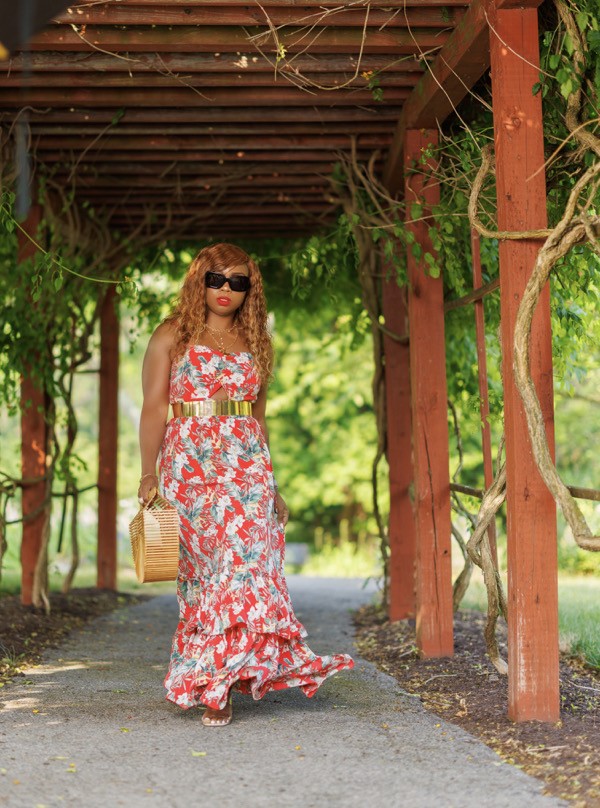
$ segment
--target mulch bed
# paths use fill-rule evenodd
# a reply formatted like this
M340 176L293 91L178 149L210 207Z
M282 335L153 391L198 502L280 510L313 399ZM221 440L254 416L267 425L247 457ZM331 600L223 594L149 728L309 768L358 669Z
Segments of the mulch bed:
M81 626L93 618L129 604L139 602L143 597L90 588L79 588L71 591L68 595L53 592L50 597L50 613L46 615L45 610L22 606L17 596L0 596L0 688L20 674L23 668L39 661L45 649L59 645L72 630Z
M546 792L569 801L579 808L598 808L600 804L600 673L585 666L580 660L562 657L560 668L561 690L561 719L556 725L534 722L514 723L507 718L507 678L498 674L487 658L483 636L484 616L478 612L462 611L455 616L455 657L440 659L420 659L415 646L414 621L389 622L380 608L367 605L354 615L359 652L383 671L393 676L407 692L418 695L426 708L481 739L504 759L546 783ZM506 658L506 626L500 628L502 654Z

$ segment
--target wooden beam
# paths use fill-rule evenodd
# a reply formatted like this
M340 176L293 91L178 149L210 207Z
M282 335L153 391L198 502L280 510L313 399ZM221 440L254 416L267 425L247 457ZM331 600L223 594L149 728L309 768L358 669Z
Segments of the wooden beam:
M62 72L45 73L42 69L36 73L14 73L0 74L0 88L98 88L102 90L113 88L135 89L161 87L175 88L179 91L185 88L236 88L263 87L285 89L298 89L307 94L313 92L320 87L335 89L340 98L350 96L359 89L368 90L369 77L364 70L357 75L353 72L305 73L300 77L284 73L266 72L244 72L240 73L224 72L195 73L184 76L165 72L164 67L162 72L134 71L103 74L95 71L69 73L67 69ZM388 94L385 90L400 87L413 88L421 74L415 71L395 71L378 74L378 85L383 91L385 99ZM205 94L210 95L213 90L206 90Z
M23 50L28 51L52 50L57 51L85 52L100 49L105 51L134 53L143 52L244 52L253 48L252 37L258 37L254 43L274 59L281 44L289 54L308 51L312 53L349 53L358 54L361 50L365 53L409 54L442 46L448 38L449 32L420 27L409 30L385 28L381 30L366 31L363 43L363 30L358 27L317 27L308 34L305 27L287 27L278 31L278 41L273 40L271 32L263 27L239 28L215 25L142 28L122 28L98 26L88 26L78 34L71 26L56 26L45 30L34 36Z
M90 151L94 153L105 152L136 152L145 151L160 153L175 151L180 154L193 151L202 152L203 158L209 151L217 149L235 153L241 152L247 155L267 148L278 153L290 149L306 152L318 149L349 149L352 135L333 135L307 134L303 135L263 134L241 136L233 135L192 136L188 135L124 135L118 130L99 139L86 133L82 133L76 136L33 133L35 151L42 161L47 160L47 154L60 148L66 152ZM357 149L369 150L382 149L389 145L391 137L388 133L357 135Z
M319 175L326 181L336 161L331 157L329 162L307 163L300 162L294 163L278 162L274 159L268 163L256 163L226 165L224 159L221 165L217 160L210 163L201 161L178 164L176 160L170 162L160 163L145 162L141 159L127 164L108 162L99 162L92 164L80 163L77 169L78 179L82 185L109 180L123 176L153 179L155 175L169 183L176 183L181 179L196 177L229 177L233 180L251 176L257 177L266 175L276 177L281 174L294 175ZM56 164L54 178L71 172L70 164Z
M46 125L37 122L30 125L32 137L38 142L41 138L58 139L68 138L109 143L120 138L137 138L140 143L146 139L163 138L162 142L180 138L192 138L200 144L211 140L217 145L231 138L243 139L234 142L236 148L243 148L244 143L262 142L263 137L272 138L274 142L302 145L302 138L316 138L340 140L346 145L351 135L360 138L384 138L387 145L391 137L388 124L384 121L341 122L333 121L324 124L314 121L309 121L303 124L287 122L284 135L281 127L275 123L224 123L168 124L161 125L156 123L138 124L124 124L109 129L100 123L65 124L57 123ZM380 144L374 143L374 148Z
M395 333L406 337L407 341L402 343L384 334L387 443L387 457L389 469L390 501L389 528L389 591L388 616L391 621L414 617L416 612L416 597L415 582L417 545L415 521L410 493L414 484L414 475L412 457L411 420L410 361L410 349L408 343L408 324L407 289L398 286L393 265L388 266L382 261L383 269L391 275L383 281L382 288L383 313L386 327Z
M266 8L286 8L291 6L295 8L338 8L341 0L260 0L260 5ZM176 0L172 3L168 0L119 0L119 5L132 6L143 6L149 8L171 5L182 6L186 8L201 7L214 7L216 0ZM424 0L377 0L353 0L353 6L364 8L368 5L375 9L399 9L422 6ZM427 5L433 7L464 7L469 5L469 0L427 0ZM219 0L218 8L245 5L242 0ZM89 7L90 0L76 0L74 7ZM258 0L253 0L255 4Z
M422 77L404 106L395 132L394 141L390 148L383 176L386 186L393 195L402 188L402 177L404 133L407 129L434 128L445 120L489 66L489 46L486 11L490 0L473 0L467 12L439 53L429 71Z
M101 589L117 590L117 485L118 409L119 343L119 322L117 310L118 300L114 286L110 286L103 302L100 319L100 371L99 420L98 501L97 587Z
M159 202L165 205L190 205L194 206L211 204L214 200L207 192L187 191L183 197L165 198L164 189L134 189L124 197L123 193L119 190L115 192L108 187L86 191L85 199L109 207L112 201L124 206L148 204L147 200L152 199L152 205L155 209ZM224 205L231 203L259 205L266 202L289 202L293 204L323 200L327 202L337 201L328 195L326 187L318 188L313 190L302 188L291 191L282 192L276 187L266 188L259 195L255 186L245 188L228 188L219 201Z
M230 206L235 207L235 216L258 215L266 215L291 217L301 215L305 212L322 212L335 209L324 201L315 201L303 203L301 207L293 206L289 203L271 204L251 204L243 205L237 200L220 200L219 205L212 208L215 215L219 215ZM145 218L151 209L153 217L162 218L188 216L196 215L203 210L211 210L209 205L191 205L187 202L180 207L158 207L153 204L150 208L142 203L136 204L128 200L127 205L115 213L115 217L138 218Z
M443 295L443 279L427 275L424 254L434 253L428 233L430 224L425 218L413 223L410 208L413 202L423 204L425 212L439 202L439 184L427 175L427 165L422 166L421 159L425 150L437 144L438 130L407 130L405 146L405 193L408 227L422 251L422 257L417 259L410 248L406 251L409 283L408 303L414 468L414 504L417 541L417 612L416 625L419 650L423 657L450 656L453 652L453 616L451 562L451 536L446 371Z
M45 391L38 380L24 374L21 380L20 401L21 425L21 475L23 479L33 479L43 477L47 471L47 444L48 436L45 416L47 408ZM23 520L20 555L21 567L21 604L31 606L34 576L48 515L48 509L40 510L47 496L47 482L41 482L25 485L22 490L21 503ZM33 259L37 249L20 229L17 234L18 240L17 263L21 265ZM41 206L36 204L31 206L27 219L21 225L33 238L37 238L42 215ZM32 518L27 517L39 510L38 514Z
M75 107L28 113L30 123L42 123L46 125L53 123L79 124L83 126L90 124L113 124L115 128L131 124L161 124L166 127L176 124L202 124L207 126L234 123L240 126L247 126L257 118L257 107L220 108L209 106L203 109L195 108L168 109L159 107L147 109L141 108L125 109L116 105L111 108L100 109ZM343 122L348 125L366 122L387 122L397 120L401 106L385 105L367 107L357 106L312 108L292 106L265 108L260 111L260 123L284 122L297 125L300 121L305 125L310 122L327 125L331 122ZM6 123L15 119L17 112L4 113L0 117ZM3 99L0 94L0 106Z
M447 8L439 6L420 6L368 8L357 6L346 8L340 3L336 8L324 9L319 7L285 6L273 7L267 13L261 3L232 6L194 6L169 3L150 7L142 5L136 6L113 2L101 5L71 7L65 12L55 17L55 22L70 25L181 26L200 25L205 26L217 23L221 26L264 26L270 24L277 26L363 26L367 23L369 27L425 27L444 28L451 27L464 12L461 8Z
M419 58L410 54L397 58L374 54L354 54L294 54L293 61L276 63L277 71L273 62L254 52L216 53L147 53L139 53L125 60L103 53L39 51L13 54L5 67L7 77L23 71L45 74L68 71L70 75L95 72L105 76L112 73L146 72L162 74L171 73L188 75L218 73L250 74L260 73L272 75L330 73L354 74L359 75L362 71L409 72L423 73L423 66Z
M272 150L266 151L234 152L222 150L209 152L189 151L180 150L176 152L170 151L129 150L104 152L97 152L91 149L82 154L78 151L48 151L38 148L36 155L40 161L46 165L56 163L69 164L76 158L79 167L109 160L115 163L163 163L168 166L169 161L176 160L178 164L194 163L199 164L203 162L222 164L239 167L247 164L267 162L276 163L317 163L324 162L331 164L338 160L335 150L324 149L308 150ZM372 152L360 148L356 154L360 160L367 162ZM263 148L269 146L268 141L263 143Z
M556 517L555 504L538 471L533 457L524 413L513 375L513 335L517 309L537 255L539 243L534 241L500 241L501 328L506 440L507 498L509 716L516 721L536 720L555 721L559 718L559 680ZM532 87L538 81L539 59L537 11L533 9L492 11L490 36L498 217L498 229L515 231L547 227L543 126L541 96L533 94ZM531 371L543 412L550 446L554 444L552 358L549 289L546 285L534 318L531 339Z
M225 188L229 191L236 190L260 189L274 187L278 189L295 187L307 190L329 190L330 185L327 179L314 175L307 176L306 173L295 174L286 171L275 175L257 175L251 174L239 177L229 177L225 178L214 175L202 177L172 178L168 180L159 177L127 175L108 177L91 177L79 178L77 193L85 199L87 192L99 189L113 189L119 192L124 199L130 190L143 189L149 192L153 190L171 194L175 199L179 193L182 197L189 192L211 192L210 198L214 200L214 194Z
M339 94L326 91L307 91L289 84L279 87L250 87L212 88L201 94L188 87L123 88L33 88L29 89L3 88L0 93L0 103L4 109L19 108L28 105L46 105L55 109L61 107L69 108L91 106L95 108L121 106L129 109L142 107L179 108L188 109L196 107L243 107L254 106L254 115L260 114L260 108L290 104L300 107L343 107L347 105L374 105L381 102L375 102L371 91L367 89L343 91ZM410 90L404 86L385 89L386 103L399 104L410 95Z

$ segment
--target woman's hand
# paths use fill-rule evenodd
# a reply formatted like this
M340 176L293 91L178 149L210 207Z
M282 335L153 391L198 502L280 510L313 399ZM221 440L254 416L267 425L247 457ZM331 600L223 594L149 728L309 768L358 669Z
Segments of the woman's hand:
M153 474L147 474L141 478L138 490L138 500L141 505L146 504L148 502L153 491L158 489L158 477Z
M277 491L276 496L275 507L277 515L279 519L285 528L289 518L289 511L284 500L281 495Z

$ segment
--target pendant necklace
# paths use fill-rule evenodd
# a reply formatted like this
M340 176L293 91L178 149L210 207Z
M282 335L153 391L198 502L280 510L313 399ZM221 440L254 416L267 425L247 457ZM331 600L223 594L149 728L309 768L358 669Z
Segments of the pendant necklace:
M226 354L231 352L231 350L236 343L238 338L238 327L236 323L231 327L227 329L216 329L206 324L205 327L213 336L219 347L222 353ZM226 345L223 335L225 333L230 333L235 330L235 335L229 345Z

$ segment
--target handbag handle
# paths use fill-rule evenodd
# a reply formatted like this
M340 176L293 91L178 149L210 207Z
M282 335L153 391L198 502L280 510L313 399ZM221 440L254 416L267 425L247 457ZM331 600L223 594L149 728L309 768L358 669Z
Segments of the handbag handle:
M142 509L148 509L152 505L158 494L158 488L154 485L150 490L148 500L142 505Z

